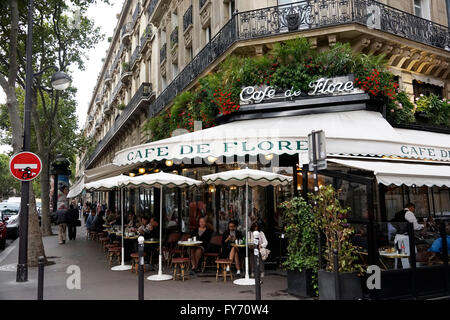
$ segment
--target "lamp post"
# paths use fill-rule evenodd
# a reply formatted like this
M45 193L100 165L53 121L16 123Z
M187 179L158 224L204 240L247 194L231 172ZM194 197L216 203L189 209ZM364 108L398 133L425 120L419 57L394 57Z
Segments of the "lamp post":
M31 104L33 77L34 77L32 65L32 41L34 4L33 0L29 0L28 17L28 26L26 46L26 82L25 95L24 120L23 151L30 151L30 136L31 114ZM28 238L29 192L30 181L23 181L21 187L21 202L19 220L19 253L16 278L16 282L24 282L28 281L28 266L27 261L28 257L27 253L28 247ZM52 87L58 90L66 89L70 84L70 78L62 72L57 72L52 77ZM40 74L42 74L44 70Z

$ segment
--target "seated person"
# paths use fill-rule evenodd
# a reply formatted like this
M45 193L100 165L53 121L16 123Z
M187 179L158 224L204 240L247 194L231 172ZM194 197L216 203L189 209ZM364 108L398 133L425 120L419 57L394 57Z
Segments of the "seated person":
M438 258L442 258L443 252L443 250L442 237L440 237L435 240L434 241L428 251L432 253L428 260L430 262L435 259ZM447 248L447 252L449 256L450 254L450 234L449 236L450 230L450 226L448 223L446 226L446 231L447 237L446 235Z
M157 218L152 216L148 225L147 230L144 234L144 238L147 239L152 239L159 240L159 222Z
M159 240L159 221L156 217L152 217L151 216L150 221L144 229L144 238L147 240L151 239L158 240ZM150 259L151 256L154 261L158 254L158 246L156 245L149 245L147 251L149 259ZM151 269L156 270L157 270L157 268L152 266L151 267ZM154 262L149 260L151 266Z
M352 245L358 247L362 248L366 250L368 249L368 242L366 229L364 225L361 225L358 233L354 234L351 240Z
M198 223L198 227L191 233L191 237L196 237L196 241L202 241L201 246L194 247L190 249L192 254L190 255L191 259L192 271L197 272L201 272L200 265L200 260L202 259L205 249L208 245L211 239L212 234L212 230L207 227L206 218L204 217L200 217Z
M130 212L129 212L128 216L127 223L125 226L126 229L131 232L135 232L137 227L137 219L134 213Z
M237 270L237 275L241 274L240 268L239 251L237 247L232 247L231 244L238 240L243 238L242 234L237 228L237 220L230 220L228 224L228 229L224 232L222 240L222 257L230 260L235 262ZM227 272L229 269L227 266Z
M105 224L105 222L103 218L104 214L104 211L100 211L100 213L96 215L93 221L93 230L97 232L102 232L104 227L103 228L103 224Z
M109 209L107 209L106 212L106 221L108 224L112 224L115 223L115 222L117 218L117 214Z
M149 221L148 217L142 217L141 219L141 223L137 231L139 235L144 235L147 231L147 234L150 230L149 231L150 224L149 226Z
M90 209L90 214L87 218L86 223L86 229L89 231L94 231L93 229L94 225L94 221L96 214L96 210L93 208Z

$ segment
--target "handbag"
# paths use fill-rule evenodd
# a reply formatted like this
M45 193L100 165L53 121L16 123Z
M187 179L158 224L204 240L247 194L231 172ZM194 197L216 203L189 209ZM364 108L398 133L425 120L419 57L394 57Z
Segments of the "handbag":
M265 261L268 257L271 251L269 249L265 248L260 248L260 252L262 260Z

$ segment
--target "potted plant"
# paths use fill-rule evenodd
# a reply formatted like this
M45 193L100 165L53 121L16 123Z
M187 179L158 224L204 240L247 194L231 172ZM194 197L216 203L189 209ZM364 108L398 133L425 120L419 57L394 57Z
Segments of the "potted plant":
M128 62L124 62L123 61L122 66L123 71L129 71L130 66Z
M292 200L284 202L279 206L284 209L283 220L286 224L285 231L288 243L287 250L287 259L283 265L287 270L288 293L296 296L307 297L316 296L317 286L318 257L317 238L317 234L314 225L314 217L311 206L301 197L294 197Z
M126 107L127 106L123 103L121 103L118 105L118 109L120 110L124 110Z
M324 232L326 240L324 246L325 250L324 255L326 263L326 269L318 271L319 300L351 300L362 299L362 280L359 276L359 272L363 270L357 263L358 258L354 248L351 246L350 237L353 231L347 222L346 217L349 212L349 208L342 208L337 197L333 186L327 185L320 188L317 195L311 195L311 199L317 203L313 208L315 219L315 225L318 231ZM336 285L334 259L334 250L336 249L338 253L338 280L339 290L336 290Z

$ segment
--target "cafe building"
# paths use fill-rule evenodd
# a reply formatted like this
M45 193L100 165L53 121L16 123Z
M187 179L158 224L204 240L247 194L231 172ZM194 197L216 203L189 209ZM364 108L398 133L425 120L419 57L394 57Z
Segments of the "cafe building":
M288 84L283 90L270 85L250 84L240 87L238 111L216 115L214 127L195 122L191 130L179 129L160 139L119 148L107 146L108 132L85 163L83 171L74 187L86 199L104 202L111 208L120 209L119 191L82 193L84 183L120 174L141 175L162 171L182 175L199 180L205 175L231 170L250 168L264 170L294 177L292 185L276 187L252 187L249 193L249 221L260 221L272 252L265 267L278 267L286 254L282 214L279 204L299 194L307 199L314 186L313 175L309 170L308 135L315 130L323 130L326 138L327 168L319 171L319 186L333 184L342 205L351 208L349 222L368 226L369 236L369 260L375 261L379 245L376 232L387 233L387 222L410 201L416 205L415 217L441 219L450 218L450 128L443 126L401 124L390 121L388 100L375 97L356 85L355 73L333 77L319 76L307 84L307 90L294 89ZM271 50L273 43L306 36L317 51L325 51L338 41L352 41L352 50L369 54L386 53L389 70L412 100L432 93L444 99L449 97L448 67L448 28L443 38L435 34L431 43L424 30L409 30L402 38L385 23L386 13L399 14L398 10L373 1L374 12L383 14L369 26L361 23L368 14L362 2L347 6L344 2L327 1L327 14L338 14L343 24L334 24L317 14L320 10L306 1L290 4L282 4L235 13L205 46L159 94L151 93L129 111L130 120L139 118L132 112L143 112L149 120L170 109L174 98L185 91L194 90L200 78L214 71L225 58L233 53L261 56ZM161 205L159 188L131 188L126 190L124 201L125 212L134 212L138 216L156 215L163 206L163 227L174 226L185 233L195 228L199 216L205 216L210 227L219 235L225 231L229 220L236 219L241 230L245 224L245 187L203 185L195 188L165 188ZM280 17L276 28L261 16L269 17L275 11ZM158 1L146 1L156 6L150 16L161 15ZM200 1L200 10L206 6L214 18L212 6L203 4L215 1ZM336 33L321 34L324 28L335 28ZM404 13L412 21L423 21L412 14ZM289 15L294 14L301 18L295 24ZM411 47L401 49L403 41ZM168 57L161 66L167 69ZM433 32L441 32L437 23ZM162 84L169 74L165 71Z

